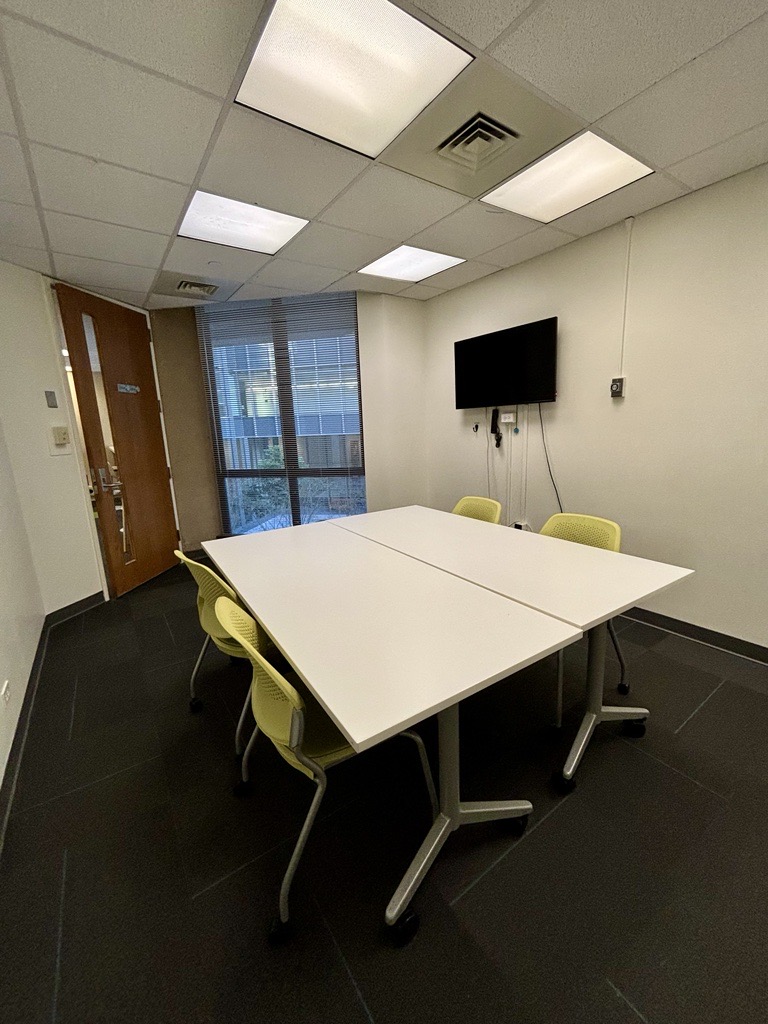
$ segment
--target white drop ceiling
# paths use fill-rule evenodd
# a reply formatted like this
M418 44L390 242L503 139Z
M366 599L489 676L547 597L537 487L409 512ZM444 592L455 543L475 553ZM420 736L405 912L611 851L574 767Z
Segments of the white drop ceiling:
M401 0L397 5L474 56L472 82L480 65L548 104L573 135L589 128L652 168L655 173L546 225L483 205L469 188L446 187L389 165L400 159L397 140L373 160L233 102L271 8L271 0L183 3L179 0L136 0L126 5L89 0L0 0L0 258L133 305L157 309L194 303L172 293L180 278L218 283L214 301L351 289L426 299L494 273L768 160L768 0L531 0ZM176 237L188 205L197 188L310 220L310 224L273 257ZM445 253L467 261L415 285L357 272L403 243ZM467 119L461 74L436 102L449 108L455 92L458 130ZM405 131L419 143L419 122L426 112ZM503 123L515 130L515 110L510 108Z

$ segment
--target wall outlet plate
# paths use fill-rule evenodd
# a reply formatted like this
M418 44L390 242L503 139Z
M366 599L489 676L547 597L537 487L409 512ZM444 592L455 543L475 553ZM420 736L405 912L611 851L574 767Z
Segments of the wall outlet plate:
M517 419L516 412L507 412L501 414L501 422L504 424L515 424Z
M613 378L611 382L610 390L612 398L621 398L625 397L625 384L626 378L623 376Z

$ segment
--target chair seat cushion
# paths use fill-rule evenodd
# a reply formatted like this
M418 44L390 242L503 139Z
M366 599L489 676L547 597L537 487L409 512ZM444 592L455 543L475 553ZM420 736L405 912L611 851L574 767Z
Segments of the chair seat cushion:
M301 747L303 753L324 768L346 759L355 753L341 732L295 672L292 670L285 673L285 677L300 693L304 702L304 735ZM312 778L312 772L295 757L289 748L276 743L277 749L290 764Z

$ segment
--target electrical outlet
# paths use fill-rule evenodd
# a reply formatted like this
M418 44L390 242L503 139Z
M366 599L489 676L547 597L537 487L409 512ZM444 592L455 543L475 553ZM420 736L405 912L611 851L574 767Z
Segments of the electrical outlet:
M514 412L509 412L505 413L502 413L500 418L503 424L515 424L517 420L516 413Z
M531 531L531 528L528 522L524 520L519 520L514 523L513 526L516 529L520 530Z
M11 694L10 689L10 682L7 678L0 689L0 696L5 703L9 703Z

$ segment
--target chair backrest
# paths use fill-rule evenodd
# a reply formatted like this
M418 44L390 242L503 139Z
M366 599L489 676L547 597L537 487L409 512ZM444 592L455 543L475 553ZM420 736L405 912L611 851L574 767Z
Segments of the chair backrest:
M502 507L500 503L494 499L478 496L465 496L459 500L452 510L453 514L459 515L496 524L500 522Z
M292 751L300 746L302 735L304 702L298 691L281 673L270 664L256 648L256 639L262 630L256 620L225 595L217 599L215 606L216 616L229 635L242 646L253 666L253 683L251 691L252 710L259 729L269 737L287 761L304 772L302 767L292 755Z
M541 534L612 551L620 551L621 529L617 523L603 518L583 514L559 513L551 516L541 529Z
M231 636L218 620L215 609L217 599L224 596L238 604L238 599L235 591L210 568L189 558L177 549L174 554L190 571L198 586L197 608L201 626L205 632L215 639L229 640ZM261 627L256 623L256 640L254 646L260 651L266 651L271 645L271 641Z

